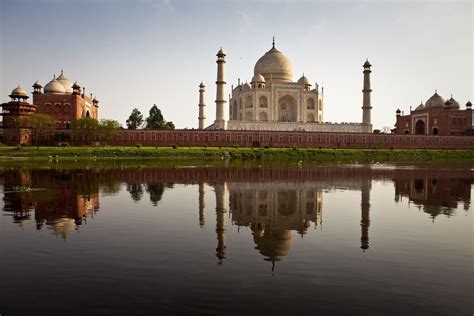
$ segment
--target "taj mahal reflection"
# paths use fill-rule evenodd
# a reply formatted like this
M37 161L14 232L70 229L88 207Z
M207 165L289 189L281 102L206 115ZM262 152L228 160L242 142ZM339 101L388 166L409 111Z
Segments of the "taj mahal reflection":
M3 214L12 216L13 222L24 228L28 222L34 220L37 230L46 230L65 239L73 232L78 230L99 211L101 196L113 195L125 191L132 203L138 203L147 195L152 208L158 206L168 190L172 190L175 184L192 184L196 189L197 221L199 226L215 225L216 242L215 255L219 264L224 263L229 250L226 246L226 235L230 226L236 226L238 231L244 226L252 235L255 250L273 266L290 254L294 236L299 235L303 238L311 229L323 227L324 193L335 188L360 192L360 204L353 206L360 215L360 220L352 225L360 226L360 248L366 252L371 244L370 234L371 192L374 179L392 181L394 188L396 204L407 201L429 215L433 220L440 215L449 217L455 215L455 211L461 202L465 211L470 209L471 186L474 181L471 174L461 173L454 175L452 171L442 172L438 170L419 170L355 168L330 167L326 168L285 168L273 169L224 167L220 169L212 168L145 168L58 170L7 170L0 174L3 179ZM205 205L211 196L216 205Z

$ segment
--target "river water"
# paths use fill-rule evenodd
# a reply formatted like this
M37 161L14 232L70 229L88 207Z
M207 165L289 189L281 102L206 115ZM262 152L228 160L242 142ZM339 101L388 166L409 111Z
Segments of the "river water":
M56 315L60 314L137 315L177 314L212 315L471 315L473 311L473 218L471 201L474 179L473 165L350 165L338 164L316 165L239 165L140 167L123 166L71 168L52 164L47 167L30 168L16 167L1 169L0 266L0 315Z

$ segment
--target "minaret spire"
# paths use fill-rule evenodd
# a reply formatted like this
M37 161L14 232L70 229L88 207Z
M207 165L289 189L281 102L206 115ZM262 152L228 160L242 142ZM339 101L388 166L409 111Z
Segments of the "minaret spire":
M199 102L198 107L199 105L199 110L198 123L199 121L198 128L200 129L204 129L205 125L205 118L206 120L205 113L205 105L206 107L204 96L205 90L205 86L201 80L201 82L199 86Z
M275 48L275 36L273 36L272 44L272 48Z
M225 109L225 105L227 101L225 99L225 87L226 83L224 78L224 74L225 54L221 48L217 54L217 66L216 95L216 119L214 123L214 129L226 129Z
M371 115L371 108L372 110L371 101L371 93L372 91L370 81L371 65L367 58L363 66L364 70L363 71L364 76L363 91L362 89L363 95L363 107L362 105L363 114L362 123L367 126L366 132L370 133L372 132Z

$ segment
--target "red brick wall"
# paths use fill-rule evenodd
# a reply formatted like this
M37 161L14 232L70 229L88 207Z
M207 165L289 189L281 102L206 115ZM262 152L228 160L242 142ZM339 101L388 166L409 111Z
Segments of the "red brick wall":
M339 148L469 148L474 149L474 136L451 136L376 134L346 133L291 132L275 131L250 131L198 130L122 130L115 140L108 143L110 145L133 145L140 144L144 146L175 146L187 147L196 146L231 147L237 145L241 147L263 147L268 146L274 148L278 147ZM79 140L72 137L71 143L81 144Z
M82 117L82 110L86 103L87 102L92 105L92 100L88 97L83 98L79 95L69 94L33 94L33 102L37 107L37 113L46 114L51 116L59 123L58 128L66 128L66 122L71 123L75 120ZM98 107L92 106L88 109L92 118L98 119Z

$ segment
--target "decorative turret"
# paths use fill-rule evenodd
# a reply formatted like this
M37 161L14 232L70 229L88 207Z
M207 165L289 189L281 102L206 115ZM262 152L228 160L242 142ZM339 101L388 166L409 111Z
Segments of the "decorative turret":
M42 86L39 82L38 79L33 85L33 90L34 88L33 94L42 94Z
M364 71L363 69L364 78L363 91L362 89L363 95L363 107L362 105L363 114L362 123L368 125L369 127L368 133L372 131L371 118L371 108L372 110L371 101L371 93L372 91L370 83L371 64L370 63L367 58L367 60L363 65Z
M396 111L396 115L398 118L401 114L401 111L402 110L398 109Z
M472 106L471 100L470 102L469 100L466 104L466 108L467 110L471 110Z
M310 84L308 79L307 78L306 76L305 78L304 72L302 76L298 81L298 84L303 85L305 91L309 91L311 86L311 84Z
M18 87L12 90L11 94L9 95L12 100L12 101L27 102L25 101L29 98L26 91L18 85Z
M227 101L225 99L225 87L226 83L224 79L224 73L225 55L221 47L217 54L217 74L216 87L217 85L216 92L216 119L214 125L215 129L226 129L225 110L225 105Z
M80 84L76 81L72 86L73 92L71 92L75 95L80 95L81 93L81 88Z
M204 97L205 91L205 86L202 81L199 86L199 101L198 108L199 106L198 127L200 129L204 129L205 125L205 118L206 120L205 113L205 106L206 106Z

